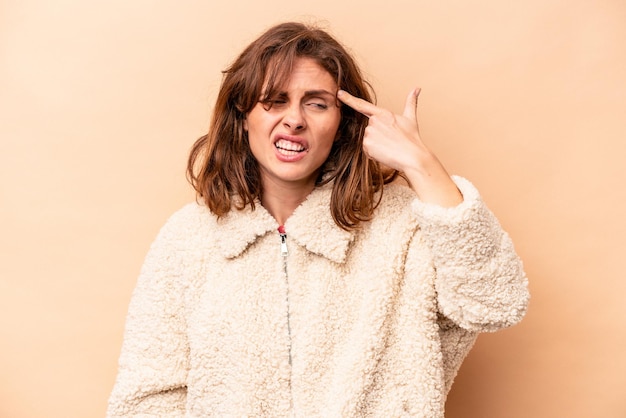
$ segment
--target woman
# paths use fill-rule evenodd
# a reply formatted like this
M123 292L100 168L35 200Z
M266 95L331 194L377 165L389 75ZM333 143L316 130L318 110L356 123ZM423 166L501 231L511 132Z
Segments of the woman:
M479 332L492 331L517 323L525 313L528 297L526 278L510 240L467 179L451 177L419 138L416 114L419 89L409 93L403 115L395 115L372 104L370 94L352 57L324 31L297 23L275 25L248 46L225 73L208 135L197 140L189 158L188 175L200 198L171 217L154 241L143 267L129 309L118 377L109 402L109 416L162 416L443 417L444 402L453 379ZM401 172L411 187L391 182Z

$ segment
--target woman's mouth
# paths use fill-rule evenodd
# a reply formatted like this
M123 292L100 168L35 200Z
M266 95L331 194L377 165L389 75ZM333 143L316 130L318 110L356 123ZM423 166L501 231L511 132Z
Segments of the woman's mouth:
M300 143L291 141L284 139L280 139L274 143L275 146L279 153L287 156L291 156L296 155L306 150L305 146Z

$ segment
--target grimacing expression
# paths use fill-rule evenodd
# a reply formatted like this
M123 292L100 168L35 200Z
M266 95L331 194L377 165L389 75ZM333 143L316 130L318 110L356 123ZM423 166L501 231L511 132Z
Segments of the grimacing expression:
M248 113L244 122L244 128L247 132L251 151L259 165L263 187L272 183L284 186L296 186L313 189L320 169L326 160L336 139L341 117L341 113L336 101L337 84L331 75L312 58L298 58L294 64L292 73L286 82L267 102L258 102L252 110Z

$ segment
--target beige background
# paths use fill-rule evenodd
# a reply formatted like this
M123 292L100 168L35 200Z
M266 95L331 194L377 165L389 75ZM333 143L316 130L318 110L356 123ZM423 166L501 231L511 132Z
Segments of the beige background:
M463 367L448 401L448 417L482 418L553 417L626 417L625 239L626 69L626 3L622 0L441 1L423 0L360 1L358 8L336 0L322 0L297 6L294 1L168 1L2 0L0 12L0 417L101 417L114 379L128 300L148 245L169 214L194 197L184 179L185 158L191 143L207 129L209 111L219 85L221 71L240 49L271 24L290 19L320 22L352 48L379 94L379 103L400 112L408 89L421 85L420 116L422 135L451 171L473 180L514 240L530 277L533 298L528 316L520 326L495 334L483 335Z

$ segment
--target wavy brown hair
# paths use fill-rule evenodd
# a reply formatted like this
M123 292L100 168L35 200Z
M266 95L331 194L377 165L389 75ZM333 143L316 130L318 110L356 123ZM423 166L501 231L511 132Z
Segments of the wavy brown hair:
M344 47L324 30L300 23L291 22L277 25L269 29L247 47L225 71L208 134L198 139L191 149L187 169L188 180L212 212L220 218L234 208L240 210L249 204L253 210L263 192L259 166L251 152L244 126L245 117L259 101L266 102L289 79L295 60L305 57L313 59L335 79L339 88L368 101L373 101L373 93L368 83L364 80L356 63ZM358 227L359 223L370 219L382 196L383 185L394 180L398 173L388 169L367 157L363 150L362 141L368 118L342 104L340 126L329 156L320 171L316 186L332 182L330 207L334 222L346 231Z

